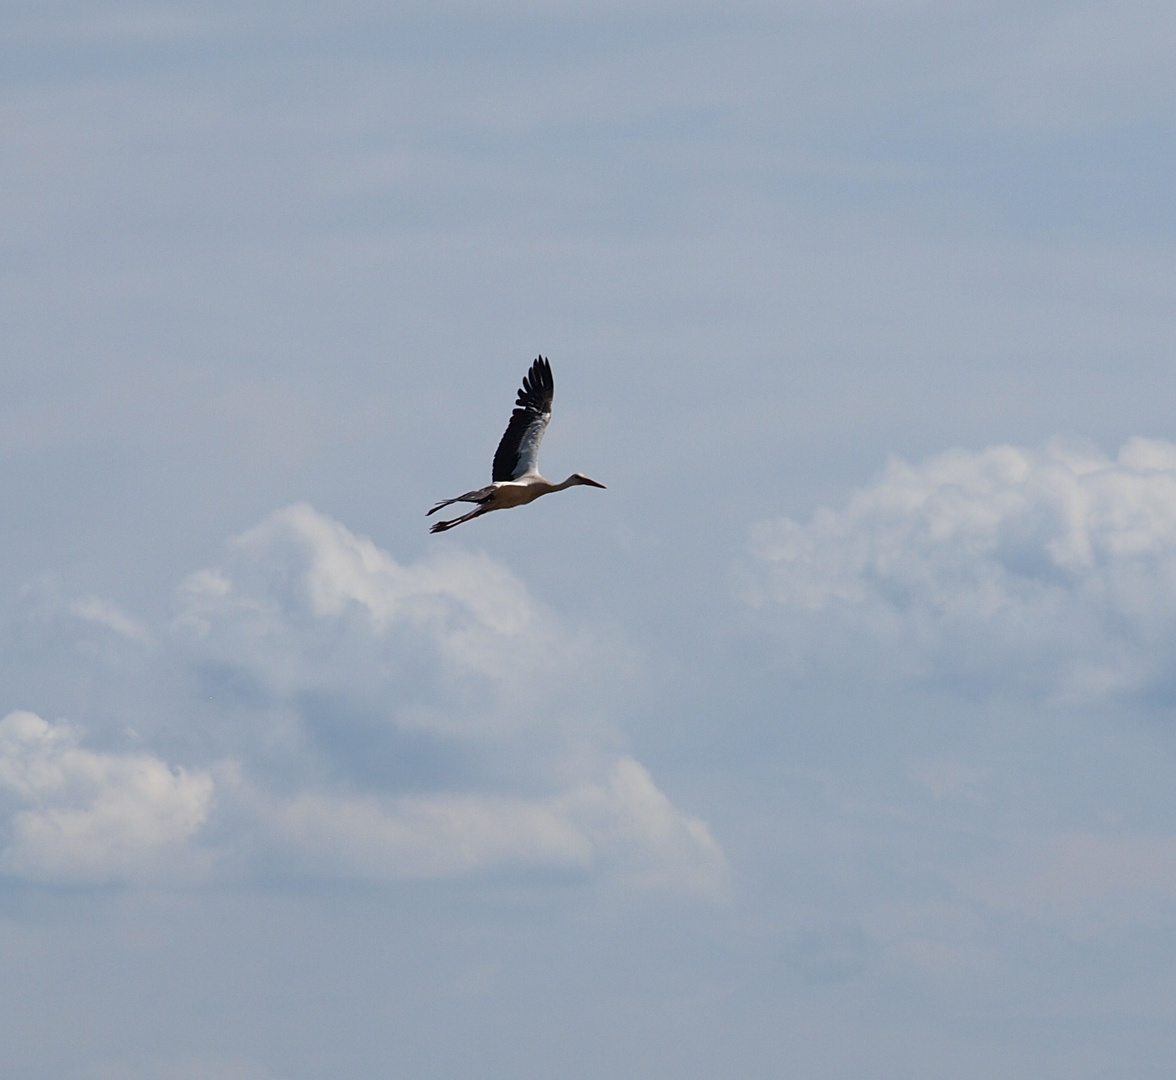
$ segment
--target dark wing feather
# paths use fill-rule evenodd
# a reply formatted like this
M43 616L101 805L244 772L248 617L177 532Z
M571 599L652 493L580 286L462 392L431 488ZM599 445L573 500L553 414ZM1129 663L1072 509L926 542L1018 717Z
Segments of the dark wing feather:
M539 446L551 414L554 385L549 361L540 355L533 363L522 384L511 419L494 456L492 478L494 482L514 480L531 470L536 472Z

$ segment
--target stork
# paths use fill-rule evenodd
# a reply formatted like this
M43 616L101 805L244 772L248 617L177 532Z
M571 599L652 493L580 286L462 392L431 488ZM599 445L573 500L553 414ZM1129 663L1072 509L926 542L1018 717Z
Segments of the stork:
M432 524L430 532L439 533L491 511L524 505L548 493L579 485L601 488L606 486L576 472L561 483L553 484L539 474L537 463L539 447L551 415L554 387L550 361L539 355L524 378L510 421L494 455L491 485L439 502L427 512L427 517L447 505L462 502L478 504L476 509L457 518Z

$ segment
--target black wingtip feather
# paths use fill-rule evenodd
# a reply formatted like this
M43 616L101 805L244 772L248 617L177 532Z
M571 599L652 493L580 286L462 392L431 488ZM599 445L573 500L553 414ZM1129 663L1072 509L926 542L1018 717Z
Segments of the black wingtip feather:
M523 379L522 386L517 395L516 407L543 412L550 409L554 388L553 378L549 361L540 354L536 359Z

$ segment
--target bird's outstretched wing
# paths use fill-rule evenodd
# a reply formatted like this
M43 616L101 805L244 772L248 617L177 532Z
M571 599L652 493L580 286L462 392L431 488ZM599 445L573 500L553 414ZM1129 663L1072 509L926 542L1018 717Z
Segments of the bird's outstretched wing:
M554 389L553 377L548 360L540 356L533 363L522 384L511 419L494 456L492 478L494 482L515 480L528 473L536 473L539 447L550 418Z

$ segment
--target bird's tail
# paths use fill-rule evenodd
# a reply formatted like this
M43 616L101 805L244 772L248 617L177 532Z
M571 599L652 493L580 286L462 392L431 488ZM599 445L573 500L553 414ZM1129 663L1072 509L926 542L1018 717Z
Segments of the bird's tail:
M470 491L456 497L439 502L426 512L426 516L430 516L445 506L460 502L467 502L484 503L493 490L493 484L489 487Z

